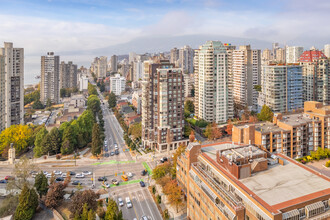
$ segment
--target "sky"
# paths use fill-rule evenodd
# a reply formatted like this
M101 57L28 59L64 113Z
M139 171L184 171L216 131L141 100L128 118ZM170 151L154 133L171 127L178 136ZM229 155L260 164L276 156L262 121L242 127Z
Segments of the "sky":
M88 65L95 56L109 56L114 53L110 51L105 54L93 54L93 51L115 45L123 44L141 38L163 36L161 37L191 36L200 34L226 36L261 40L269 42L278 42L283 45L296 45L303 46L307 49L313 46L322 49L324 44L330 43L330 28L328 22L330 18L330 0L322 0L315 1L307 0L23 0L0 0L0 46L4 41L13 42L15 47L23 47L25 51L25 84L35 82L34 76L40 74L40 56L46 54L47 51L53 51L57 54L65 54L60 60L72 60L79 65ZM142 45L145 52L149 51L146 45ZM130 51L121 51L125 54ZM79 55L79 51L85 52Z

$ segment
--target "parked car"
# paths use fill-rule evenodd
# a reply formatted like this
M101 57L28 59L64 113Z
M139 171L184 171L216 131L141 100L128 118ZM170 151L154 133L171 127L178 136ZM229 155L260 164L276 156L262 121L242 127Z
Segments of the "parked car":
M114 156L115 154L116 153L112 152L111 151L110 156Z
M160 162L163 163L169 160L168 159L167 157L164 157L160 159Z
M46 173L46 178L51 178L52 175L48 173L47 175Z
M71 176L77 175L76 174L76 173L72 171L69 171Z
M132 206L132 204L129 197L126 197L125 201L126 199L126 202L127 208L131 208Z
M105 182L104 185L105 186L103 187L110 188L110 184L109 184Z
M148 173L147 172L145 169L141 171L141 175L144 176Z
M142 181L139 182L141 187L145 187L145 183Z
M118 200L118 204L120 207L124 205L124 203L122 199L122 198L119 197Z
M0 179L0 183L7 183L7 180L3 179L1 181Z
M66 173L62 173L61 177L66 178L67 176L67 174Z
M118 155L119 154L119 150L117 148L115 151L115 155Z
M64 181L64 178L62 177L57 177L56 180L57 182Z
M128 172L127 175L130 179L131 178L133 177L133 174L130 172Z
M55 170L54 173L56 175L61 175L63 173L60 171Z
M76 174L75 177L78 178L84 178L86 176L83 174Z
M89 171L83 171L82 174L85 175L90 175L93 174Z
M116 179L112 179L112 184L117 185L119 185L119 183Z
M43 171L44 175L50 174L47 172L47 171Z
M108 147L107 146L104 148L105 152L108 152Z
M145 215L141 217L140 220L148 220L148 219Z
M104 177L98 177L98 181L107 181L107 178L103 176Z
M72 185L82 185L82 183L78 180L74 180L72 183Z

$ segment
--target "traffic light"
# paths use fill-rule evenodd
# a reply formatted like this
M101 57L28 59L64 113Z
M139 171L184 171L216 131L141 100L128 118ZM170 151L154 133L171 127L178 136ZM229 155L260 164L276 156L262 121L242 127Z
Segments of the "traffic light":
M123 170L123 174L126 174L124 172Z
M115 173L115 176L117 176L117 173Z

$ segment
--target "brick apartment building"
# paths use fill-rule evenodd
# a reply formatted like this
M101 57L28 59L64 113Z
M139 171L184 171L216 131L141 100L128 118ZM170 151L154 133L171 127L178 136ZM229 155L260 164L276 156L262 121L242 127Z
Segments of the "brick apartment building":
M330 106L323 106L322 103L314 101L309 101L304 103L304 111L284 115L280 113L274 113L273 123L269 122L252 123L237 125L233 125L232 136L232 141L236 143L253 144L272 153L282 153L292 158L299 158L310 154L310 151L315 151L318 147L325 148L330 148Z
M252 145L234 144L227 142L223 142L201 146L197 143L190 143L184 153L177 160L177 180L184 190L187 198L187 218L204 220L208 219L219 220L225 219L238 220L277 220L330 219L329 201L330 197L330 179L284 155L278 154L271 154Z

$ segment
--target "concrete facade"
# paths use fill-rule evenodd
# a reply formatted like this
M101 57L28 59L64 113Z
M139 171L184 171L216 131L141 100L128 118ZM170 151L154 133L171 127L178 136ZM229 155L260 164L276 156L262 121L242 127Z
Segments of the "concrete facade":
M63 88L73 88L78 86L77 69L77 65L70 61L66 64L63 60L60 65L60 89Z
M115 76L114 77L110 77L110 92L112 92L116 95L118 96L121 95L122 92L125 91L126 84L126 80L125 78L120 76L120 74L115 74Z
M44 104L46 104L48 99L53 103L57 104L58 102L59 104L60 92L60 78L59 80L60 74L60 57L54 55L54 52L48 52L46 56L42 56L41 59L41 73L40 94L40 101Z
M289 46L291 47L286 47L286 63L294 63L298 62L299 58L303 52L303 47L295 46Z

